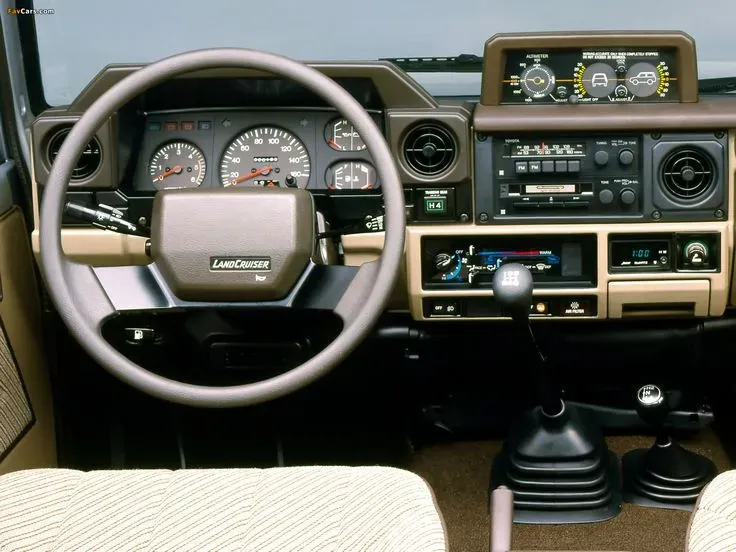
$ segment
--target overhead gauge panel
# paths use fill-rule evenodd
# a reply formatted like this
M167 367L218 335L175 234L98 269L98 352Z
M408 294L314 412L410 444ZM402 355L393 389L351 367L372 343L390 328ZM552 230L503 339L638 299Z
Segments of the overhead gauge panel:
M680 101L676 63L676 51L672 48L594 48L552 48L543 50L507 50L501 90L501 103L512 104L674 102Z

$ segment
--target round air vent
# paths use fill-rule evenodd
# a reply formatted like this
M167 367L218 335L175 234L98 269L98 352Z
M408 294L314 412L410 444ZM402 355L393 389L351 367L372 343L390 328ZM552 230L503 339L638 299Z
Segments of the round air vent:
M435 123L421 123L410 130L403 141L403 152L406 163L413 171L423 176L433 177L439 175L449 169L455 161L456 155L456 141L454 136L445 126Z
M702 150L694 148L678 148L670 153L662 163L661 175L662 185L667 192L677 199L689 201L697 199L709 192L715 182L715 167L711 157Z
M71 180L76 181L83 180L93 175L98 169L102 160L102 151L99 141L94 136L92 140L86 147L72 173ZM54 162L64 141L72 128L67 127L56 132L48 142L47 157L50 166Z

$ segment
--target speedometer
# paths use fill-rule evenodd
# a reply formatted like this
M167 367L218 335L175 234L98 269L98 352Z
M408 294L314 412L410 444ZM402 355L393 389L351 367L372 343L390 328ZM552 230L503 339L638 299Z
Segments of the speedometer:
M310 174L310 159L304 144L301 140L288 131L275 127L264 126L250 129L235 137L223 154L220 166L221 184L226 187L241 185L250 185L274 187L291 187L306 188Z

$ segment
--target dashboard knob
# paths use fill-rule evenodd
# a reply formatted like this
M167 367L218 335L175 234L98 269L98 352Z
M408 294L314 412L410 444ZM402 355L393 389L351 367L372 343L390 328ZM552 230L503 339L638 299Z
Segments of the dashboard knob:
M709 254L707 244L697 241L687 243L684 252L687 263L693 266L701 266L707 264Z
M618 157L619 161L622 165L631 165L634 160L634 153L629 149L622 149L619 153Z
M627 96L629 92L626 86L622 85L618 85L615 89L615 95L622 98Z
M599 194L599 200L601 204L608 204L612 203L614 199L614 195L612 191L608 189L603 189Z
M445 273L450 271L454 266L454 255L444 252L440 252L435 255L434 260L434 266L438 273Z
M606 166L609 160L609 156L608 152L603 150L598 150L594 155L594 160L595 164L599 166Z
M625 205L631 205L635 203L637 198L635 192L630 189L624 189L620 194L620 201Z

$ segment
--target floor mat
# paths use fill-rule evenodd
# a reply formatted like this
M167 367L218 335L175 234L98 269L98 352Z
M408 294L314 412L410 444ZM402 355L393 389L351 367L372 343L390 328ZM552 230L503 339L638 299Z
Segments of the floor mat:
M432 446L421 450L415 455L411 469L426 479L435 491L438 502L446 521L450 538L451 552L487 552L489 547L489 522L486 508L491 460L501 447L499 440L478 442L462 442ZM513 550L540 550L656 552L685 551L685 535L690 512L638 507L626 504L620 515L608 522L582 525L514 525ZM731 468L729 458L713 431L705 430L692 439L682 441L683 445L712 459L721 472ZM608 438L609 448L619 456L632 449L651 446L652 437L617 436Z

